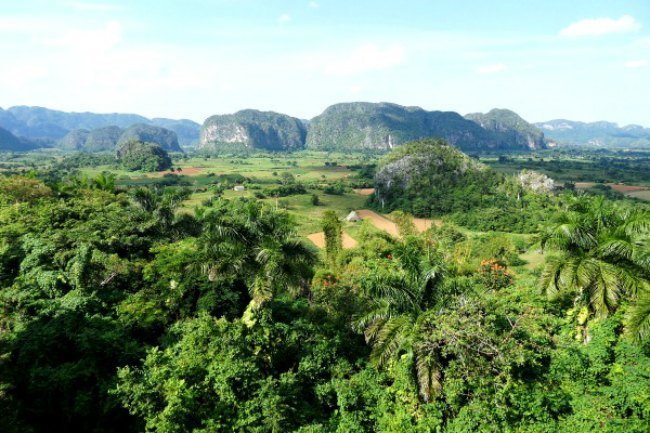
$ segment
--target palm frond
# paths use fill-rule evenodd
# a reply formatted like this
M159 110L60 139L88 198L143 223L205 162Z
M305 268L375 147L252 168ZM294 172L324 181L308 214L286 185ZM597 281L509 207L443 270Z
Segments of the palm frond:
M604 317L608 315L614 311L618 305L623 286L621 279L625 277L616 267L606 262L595 259L584 260L578 272L580 278L589 291L589 303L592 310L597 316Z
M385 299L381 299L374 302L374 306L371 310L364 314L356 317L353 322L353 329L357 331L362 331L376 322L387 319L390 315L390 305ZM365 340L369 341L368 339Z
M566 264L567 258L564 256L560 257L554 257L549 259L545 268L542 274L540 283L542 289L542 293L550 299L555 298L565 287L562 276L564 272L566 275Z
M632 334L637 341L642 341L650 337L650 290L645 290L630 306L628 312L626 323L627 331Z
M413 321L411 317L407 315L400 316L389 318L381 329L377 333L376 342L372 350L370 358L372 362L379 366L385 365L390 359L395 357L404 346L408 344L409 334L413 325Z
M442 389L442 380L441 367L434 353L428 353L422 350L416 350L415 361L415 366L419 392L425 402L429 402L433 396L437 394Z

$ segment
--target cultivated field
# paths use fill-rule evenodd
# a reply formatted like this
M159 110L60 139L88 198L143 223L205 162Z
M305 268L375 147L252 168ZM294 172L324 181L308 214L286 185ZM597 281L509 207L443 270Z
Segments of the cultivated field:
M357 215L363 220L368 222L378 229L396 237L400 235L398 226L387 216L381 215L371 210L364 209L360 210L356 210ZM413 222L419 233L426 231L434 224L439 227L442 223L442 220L435 220L418 218L414 218ZM307 238L319 248L323 248L325 244L323 232L318 232L307 235ZM352 248L356 246L357 242L348 232L344 231L342 237L343 248ZM348 226L358 225L360 223L347 223Z

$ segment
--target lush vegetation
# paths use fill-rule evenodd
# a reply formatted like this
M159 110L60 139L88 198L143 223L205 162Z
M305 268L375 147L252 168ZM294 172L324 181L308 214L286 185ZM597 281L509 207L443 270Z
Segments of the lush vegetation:
M72 130L57 143L60 148L67 150L73 150L87 152L93 152L114 151L120 138L123 134L124 130L116 126L108 126L90 130L80 129Z
M365 103L360 102L336 104L329 107L320 115L310 121L307 145L311 149L340 150L352 149L359 150L366 148L386 150L408 141L429 136L449 137L453 134L471 136L471 141L475 143L487 144L489 140L488 133L472 122L467 121L455 113L429 112L417 107L404 107L396 104L384 103ZM466 141L456 143L462 147Z
M175 132L158 126L139 123L131 126L124 130L117 143L117 147L132 141L137 141L157 144L166 151L171 152L183 152L179 145L178 138Z
M303 149L305 142L306 128L301 120L284 114L247 109L228 115L217 115L209 117L204 123L201 130L201 138L198 149L206 153L234 152L249 149L257 149L273 151L293 151Z
M25 151L33 149L37 147L36 144L24 139L21 139L12 134L10 131L0 128L0 151Z
M535 126L527 122L514 112L506 109L493 109L486 113L474 113L468 114L464 117L474 121L486 129L493 132L499 141L506 143L510 143L510 147L514 149L544 149L547 145L543 132Z
M117 151L117 158L120 165L125 169L131 171L141 170L142 171L158 171L170 169L173 163L166 151L161 147L153 143L146 143L136 140L132 140L121 144Z
M126 172L101 156L7 156L0 180L0 427L1 432L322 432L646 432L650 414L650 216L646 204L624 198L613 200L570 189L547 190L548 179L530 174L516 176L491 169L437 140L404 145L379 162L365 155L315 154L219 158L174 156L175 174L159 176ZM393 237L364 221L355 223L341 220L351 209L360 209L367 199L351 189L374 185L377 190L370 203L389 212L401 235ZM442 216L442 223L420 233L411 215ZM319 252L303 235L322 231L325 247ZM345 235L351 233L358 244L346 248ZM245 192L232 191L233 185L245 185Z
M66 134L78 130L90 131L90 137L82 144L82 140L76 141L79 145L84 144L82 151L97 151L114 150L116 142L124 129L136 124L145 124L158 126L175 132L183 144L192 144L198 140L200 126L195 122L188 120L177 120L160 118L148 119L140 115L121 113L115 113L107 114L66 112L40 107L16 106L6 110L0 109L0 126L18 136L34 142L32 147L45 147L53 145L66 144ZM149 137L128 137L152 141ZM30 150L26 147L22 150Z
M428 139L405 144L382 159L377 169L375 193L371 203L382 212L401 210L423 218L451 214L450 218L458 224L480 230L496 230L529 233L537 230L539 222L548 216L555 201L531 192L528 185L522 185L515 177L507 177L472 159L442 141Z
M514 112L508 119L514 116L521 122L502 121L498 127L486 121L484 125L471 119L466 119L454 112L426 111L418 107L406 107L389 103L368 103L359 102L338 104L329 107L320 115L310 121L307 142L307 148L326 150L350 150L375 149L390 150L395 146L413 140L429 137L441 138L466 151L485 151L497 149L517 150L531 148L528 137L531 133L542 135L536 128L521 119ZM536 140L537 146L544 147L544 140Z

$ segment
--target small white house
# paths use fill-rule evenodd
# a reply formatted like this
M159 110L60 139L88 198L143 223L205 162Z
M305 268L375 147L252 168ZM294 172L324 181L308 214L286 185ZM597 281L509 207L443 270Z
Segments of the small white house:
M345 219L349 222L357 222L362 220L355 211L351 211Z
M241 185L237 185L232 189L236 192L241 192L245 191L245 186Z

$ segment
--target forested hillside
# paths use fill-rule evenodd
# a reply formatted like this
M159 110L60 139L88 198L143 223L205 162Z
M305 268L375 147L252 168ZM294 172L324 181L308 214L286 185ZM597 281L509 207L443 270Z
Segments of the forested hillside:
M190 120L179 120L160 118L149 119L140 115L124 113L96 113L86 112L82 113L54 110L42 107L16 106L6 110L0 109L0 127L8 130L17 136L33 140L37 140L42 144L53 145L63 139L63 147L68 150L75 147L70 145L66 138L67 133L79 134L78 130L94 131L112 127L127 128L136 124L144 124L166 128L178 134L181 144L186 145L195 144L198 140L200 125ZM93 150L98 146L90 145L83 150ZM102 150L107 150L105 145L101 145Z
M527 122L514 112L506 109L493 109L486 113L475 113L467 114L464 118L474 121L486 129L493 132L499 141L509 144L512 148L529 149L543 149L547 147L547 142L542 131L537 127Z
M639 125L634 125L620 126L615 123L603 121L599 122L580 122L562 119L557 119L544 122L537 123L536 126L543 130L547 135L561 143L569 145L576 145L621 148L635 148L650 147L650 128L645 128Z
M31 150L37 147L36 144L24 139L17 137L10 132L0 127L0 152L5 151L26 151Z
M190 176L120 178L96 169L100 156L81 154L52 166L5 170L0 179L0 431L5 432L334 432L647 432L650 409L650 215L646 204L630 200L613 201L567 188L559 190L549 178L529 171L510 176L495 171L439 140L423 140L398 147L375 167L368 165L331 183L326 177L343 169L328 159L326 174L310 176L304 167L315 170L313 160L296 169L299 179L287 172L267 174L274 182L259 190L249 176L206 174L202 202L191 200L199 186L188 188ZM376 188L368 203L387 210L397 229L392 235L365 222L344 221L346 206L332 207L350 186L369 180ZM309 224L321 227L325 247L319 251L300 235L295 212L277 198L306 193ZM125 163L129 156L166 154L160 147L130 141L117 155ZM410 214L441 219L421 230ZM244 184L255 193L230 191L233 184ZM355 245L345 244L345 230L354 230ZM233 159L229 168L245 167L246 159ZM90 165L89 175L77 171L84 163ZM275 167L287 161L270 158Z
M203 152L213 153L234 151L251 150L294 151L304 149L306 129L302 121L284 114L247 109L228 115L217 115L209 117L204 123L201 130L201 136L198 149Z
M330 150L355 150L372 149L387 150L411 140L430 137L443 138L460 148L468 150L487 149L497 145L490 133L478 125L453 112L428 112L418 107L404 107L396 104L355 102L338 104L329 107L320 115L310 121L306 147L311 149Z

